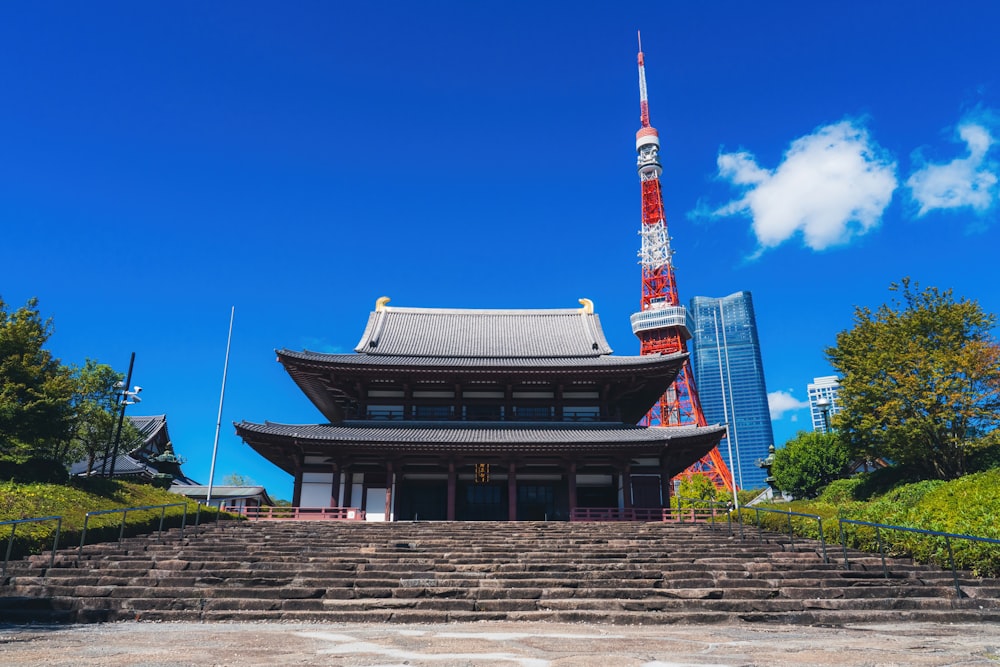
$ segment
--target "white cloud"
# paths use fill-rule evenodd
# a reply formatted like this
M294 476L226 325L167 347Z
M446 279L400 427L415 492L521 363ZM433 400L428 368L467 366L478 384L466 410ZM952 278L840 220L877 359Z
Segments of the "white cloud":
M782 243L798 232L802 233L804 244L815 250L846 243L854 236L865 233L877 225L897 186L895 160L873 141L864 126L847 120L819 128L813 133L795 140L784 154L783 161L772 171L758 165L753 154L748 152L720 153L717 162L720 176L744 191L742 197L716 209L711 215L718 217L748 214L760 247L757 254Z
M771 419L775 420L783 418L786 412L793 412L805 408L809 406L808 402L797 400L791 393L779 390L767 394L769 409ZM796 421L796 416L792 414L792 421Z
M987 159L988 153L998 143L983 122L966 118L957 128L958 138L967 145L968 155L943 164L926 164L912 174L906 182L912 198L919 206L917 216L922 217L932 210L945 209L970 208L981 214L989 211L1000 198L1000 189L998 185L1000 170L997 163ZM915 161L922 163L922 159L917 153Z

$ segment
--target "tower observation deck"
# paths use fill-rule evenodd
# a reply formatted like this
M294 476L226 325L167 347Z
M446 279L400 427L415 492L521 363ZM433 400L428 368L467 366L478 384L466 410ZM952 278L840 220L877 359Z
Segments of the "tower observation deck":
M687 310L679 301L671 246L665 217L660 177L663 170L659 160L660 142L658 132L650 123L644 63L640 36L638 58L641 126L636 135L637 168L640 179L642 203L641 246L638 254L641 267L641 309L631 316L631 326L641 345L640 355L686 353L693 327ZM691 426L706 426L689 361L685 361L674 383L660 398L641 421L642 425L666 427ZM715 449L681 475L704 474L718 487L733 491L734 481L719 451Z

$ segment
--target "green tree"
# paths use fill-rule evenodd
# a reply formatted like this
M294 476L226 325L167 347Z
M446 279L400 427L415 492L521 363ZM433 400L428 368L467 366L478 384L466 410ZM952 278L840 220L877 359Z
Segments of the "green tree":
M67 456L71 463L86 458L88 475L92 470L96 459L104 454L114 437L117 426L119 392L116 384L125 377L107 365L88 359L83 367L74 370L73 376L76 384L76 390L73 397L74 415L73 445ZM127 443L125 451L132 449L131 444L137 439L141 440L132 424L126 420L123 424L122 442Z
M224 477L222 483L227 486L257 486L256 482L248 476L240 473L233 472Z
M777 487L797 498L814 498L822 488L834 480L843 476L851 460L851 452L836 433L829 433L800 431L794 438L775 451L772 471Z
M986 436L1000 423L1000 350L990 332L996 321L995 316L984 312L975 300L956 299L951 290L921 289L906 278L889 288L902 296L874 311L859 307L855 311L853 328L837 334L836 346L826 350L830 361L842 377L839 400L842 409L832 422L853 452L860 456L885 458L920 471L928 477L950 479L964 474L966 454L984 445Z
M680 481L677 492L678 506L683 507L698 506L697 502L691 501L714 501L717 496L717 490L711 479L706 475L697 473L685 477Z
M42 319L37 306L37 299L31 298L24 306L10 313L6 303L0 298L0 458L18 461L31 457L58 459L63 457L73 429L73 407L71 403L75 387L71 372L44 347L53 332L52 319Z

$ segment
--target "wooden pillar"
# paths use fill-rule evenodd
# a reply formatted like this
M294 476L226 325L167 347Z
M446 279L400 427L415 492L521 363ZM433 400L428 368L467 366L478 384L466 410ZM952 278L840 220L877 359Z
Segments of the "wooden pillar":
M626 463L623 467L621 474L623 494L623 509L632 509L632 487L630 471L631 465Z
M343 495L344 499L343 504L344 507L352 507L352 484L353 474L349 465L344 467L344 484Z
M577 506L577 465L575 461L569 463L568 480L568 502L570 517L571 518Z
M448 465L447 494L447 512L446 516L447 520L452 521L456 520L456 496L457 478L455 462L449 460Z
M295 507L299 507L301 502L302 486L303 480L303 456L300 452L295 455L293 491L292 505Z
M331 487L331 499L329 505L331 507L339 507L339 501L340 475L339 466L333 463L332 467L333 475L333 479Z
M510 462L508 466L508 521L517 521L517 496L516 473L516 463Z
M388 522L391 521L392 505L393 477L394 477L392 460L386 462L386 475L385 510L384 521Z
M670 501L672 481L670 471L668 468L666 459L664 456L661 460L660 470L661 492L662 507L666 508L670 508Z

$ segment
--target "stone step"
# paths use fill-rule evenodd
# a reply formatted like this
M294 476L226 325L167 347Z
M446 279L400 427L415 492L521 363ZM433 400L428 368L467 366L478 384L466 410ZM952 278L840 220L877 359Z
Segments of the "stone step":
M883 577L881 557L849 551L850 570L837 560L841 550L828 549L831 560L824 563L818 543L767 534L743 541L722 530L663 524L460 524L456 523L362 524L303 522L295 524L244 523L204 527L171 541L143 538L58 552L54 568L41 556L13 566L0 586L0 594L44 601L51 609L80 622L136 618L151 620L254 620L422 619L426 622L487 618L508 620L598 618L603 622L667 623L695 615L707 619L791 621L796 618L869 618L879 614L932 614L986 618L1000 607L1000 581L960 575L966 598L957 597L950 573L914 565L906 559L888 559L891 577Z

